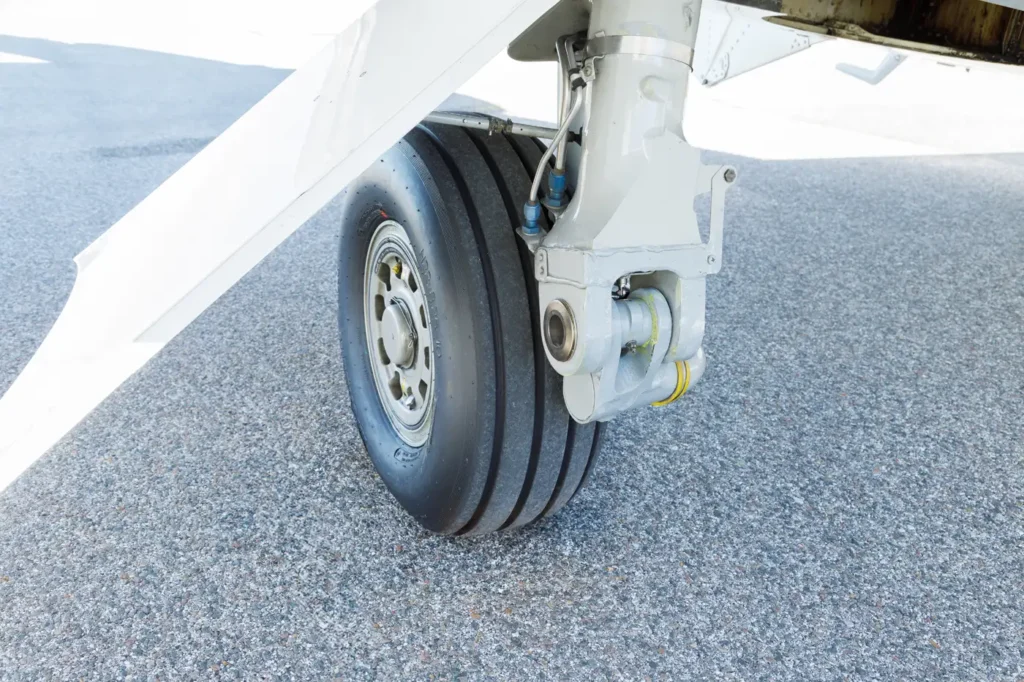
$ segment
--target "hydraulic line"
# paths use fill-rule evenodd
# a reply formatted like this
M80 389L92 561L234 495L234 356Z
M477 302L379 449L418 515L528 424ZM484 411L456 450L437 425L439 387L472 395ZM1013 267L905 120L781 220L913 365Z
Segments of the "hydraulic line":
M571 86L570 71L576 67L572 46L575 36L565 36L556 41L556 51L561 77L561 91L559 121L560 125L571 118L569 114L572 90ZM566 149L568 136L563 136L557 146L555 160L555 168L560 171L564 170L566 161Z
M561 140L566 137L571 122L576 116L582 106L584 98L581 89L576 89L574 93L573 103L568 114L556 133L551 143L543 154L534 177L529 197L529 204L537 205L539 190L544 170Z

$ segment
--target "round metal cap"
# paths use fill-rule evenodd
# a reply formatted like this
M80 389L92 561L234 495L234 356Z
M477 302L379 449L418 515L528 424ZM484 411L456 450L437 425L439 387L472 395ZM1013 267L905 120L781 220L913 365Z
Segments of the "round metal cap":
M387 354L399 367L408 368L415 356L415 338L409 314L405 310L405 304L396 300L384 310L381 323L382 340Z

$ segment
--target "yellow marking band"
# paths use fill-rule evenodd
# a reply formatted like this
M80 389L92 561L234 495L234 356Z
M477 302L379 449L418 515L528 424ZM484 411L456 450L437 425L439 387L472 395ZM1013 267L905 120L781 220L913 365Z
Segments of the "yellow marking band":
M687 392L690 381L690 370L688 362L684 361L676 361L677 374L677 382L676 387L672 394L664 400L652 403L652 406L661 407L668 405L675 401Z
M642 348L646 348L649 346L653 346L657 343L659 334L658 321L658 315L653 302L650 296L644 296L639 298L647 305L652 317L652 333L648 340L638 347Z

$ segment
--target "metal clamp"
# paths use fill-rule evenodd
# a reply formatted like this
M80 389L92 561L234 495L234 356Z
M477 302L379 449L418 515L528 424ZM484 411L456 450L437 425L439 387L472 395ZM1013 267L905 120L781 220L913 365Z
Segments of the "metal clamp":
M665 58L691 66L693 58L693 49L684 44L655 37L617 35L619 36L602 36L593 38L587 42L587 54L591 57L600 57L615 54L629 54Z

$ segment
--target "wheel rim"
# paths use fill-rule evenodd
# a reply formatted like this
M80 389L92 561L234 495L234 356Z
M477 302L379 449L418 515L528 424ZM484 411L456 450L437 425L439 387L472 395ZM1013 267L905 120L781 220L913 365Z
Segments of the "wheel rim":
M423 445L429 437L434 407L434 373L429 313L411 243L405 229L395 221L387 220L379 225L371 240L364 272L364 310L367 347L379 398L395 430L404 441L413 446Z

